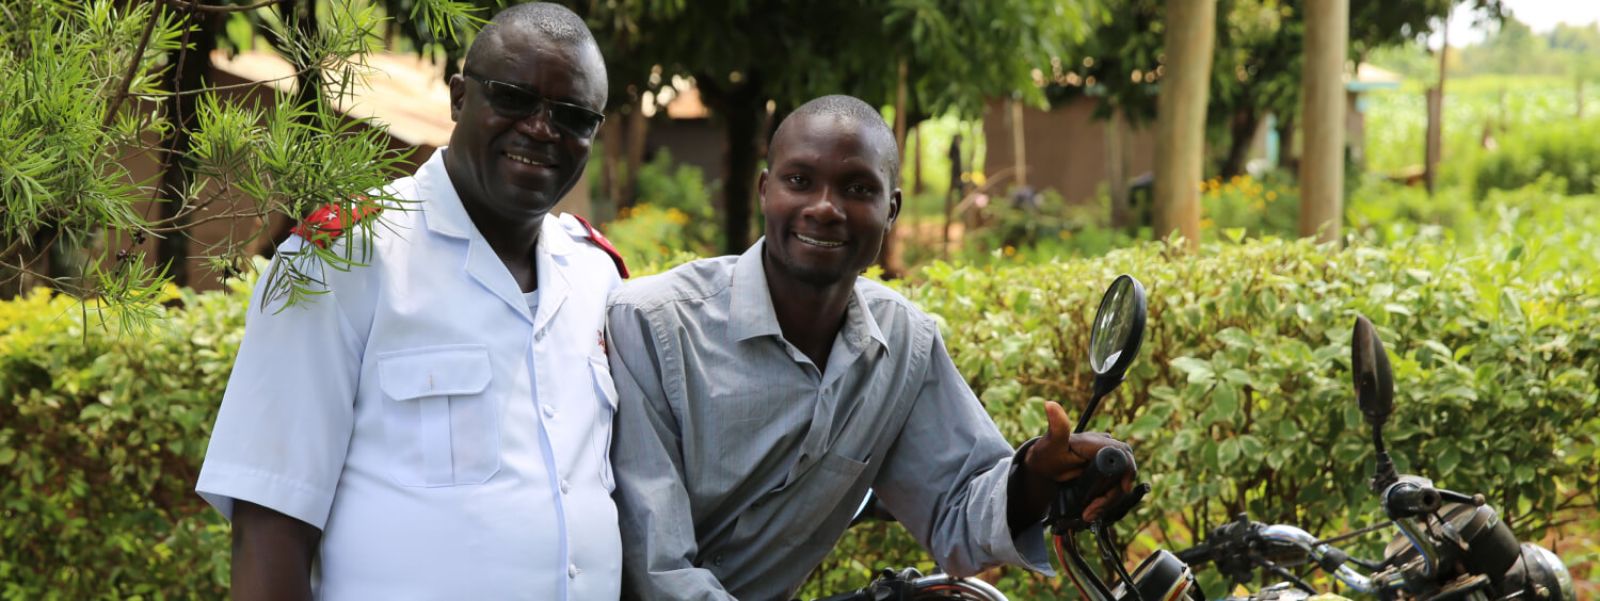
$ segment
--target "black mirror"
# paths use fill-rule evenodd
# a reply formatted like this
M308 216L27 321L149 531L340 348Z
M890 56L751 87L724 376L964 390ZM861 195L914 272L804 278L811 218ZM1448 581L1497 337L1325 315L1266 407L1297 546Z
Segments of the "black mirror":
M1120 384L1140 349L1147 311L1145 291L1142 285L1132 276L1124 274L1115 280L1105 294L1092 324L1090 342L1090 366L1095 374L1093 398L1079 420L1077 431L1084 431L1101 398L1113 390Z
M1368 423L1375 429L1381 429L1393 409L1394 384L1389 359L1372 323L1366 317L1357 315L1352 338L1352 369L1359 405Z
M1381 491L1399 480L1393 463L1386 451L1382 435L1382 429L1393 409L1394 386L1392 372L1387 354L1371 322L1363 316L1357 315L1352 337L1352 370L1359 406L1366 420L1371 426L1374 445L1377 453L1377 463L1372 485L1374 490Z

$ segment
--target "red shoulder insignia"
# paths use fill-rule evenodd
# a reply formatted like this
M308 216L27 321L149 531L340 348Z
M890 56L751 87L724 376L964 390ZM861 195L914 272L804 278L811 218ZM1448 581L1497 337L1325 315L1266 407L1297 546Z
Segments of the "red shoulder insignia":
M587 238L608 254L614 262L620 276L624 279L629 278L629 272L620 253L601 232L592 226L587 220L580 216L572 214L584 228L587 234Z
M347 210L343 209L336 203L322 206L311 213L292 229L291 233L299 236L317 246L325 249L330 241L338 239L347 231L346 224L357 224L381 212L383 208L379 206L360 206Z

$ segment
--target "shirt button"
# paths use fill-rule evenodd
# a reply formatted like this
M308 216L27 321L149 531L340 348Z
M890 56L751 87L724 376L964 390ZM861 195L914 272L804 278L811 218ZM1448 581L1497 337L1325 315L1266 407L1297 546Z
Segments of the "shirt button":
M719 566L723 565L723 555L719 554L713 560L714 565Z
M569 578L576 578L582 571L574 564L570 564L568 571Z
M535 341L541 341L545 338L546 330L541 330L536 333L534 337Z
M556 411L554 407L548 404L542 406L544 417L552 419L556 417Z
M566 494L570 492L571 486L569 481L565 479L560 481L559 487L562 494Z

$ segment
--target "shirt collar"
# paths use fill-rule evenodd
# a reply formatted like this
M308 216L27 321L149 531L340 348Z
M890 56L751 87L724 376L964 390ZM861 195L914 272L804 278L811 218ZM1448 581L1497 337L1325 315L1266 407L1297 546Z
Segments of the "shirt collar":
M448 147L440 147L416 172L422 194L420 200L426 208L425 221L429 230L435 233L454 238L468 240L480 235L467 212L445 166L444 157ZM565 255L570 253L575 245L559 223L559 217L553 211L542 220L539 239L536 252L546 252L553 255Z
M736 260L733 270L731 286L731 317L730 332L736 342L762 336L782 336L764 270L764 237L755 243ZM858 349L864 349L869 341L875 342L882 348L887 348L885 337L866 303L859 282L852 290L852 295L846 309L845 322L841 332L846 343Z

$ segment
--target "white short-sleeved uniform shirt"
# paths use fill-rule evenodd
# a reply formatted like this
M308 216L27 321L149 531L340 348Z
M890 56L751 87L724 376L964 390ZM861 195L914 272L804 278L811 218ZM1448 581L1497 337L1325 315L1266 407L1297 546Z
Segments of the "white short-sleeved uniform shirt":
M265 506L323 529L317 597L324 600L415 599L617 599L620 576L620 545L608 457L616 398L602 339L605 299L621 281L610 257L587 240L585 229L572 216L546 217L537 246L537 295L527 298L473 225L445 171L442 148L413 176L391 184L396 197L418 202L383 213L368 266L313 274L329 291L290 307L266 306L260 286L251 302L245 335L225 394L196 490L229 519L235 498ZM293 254L307 243L295 236L279 249Z

